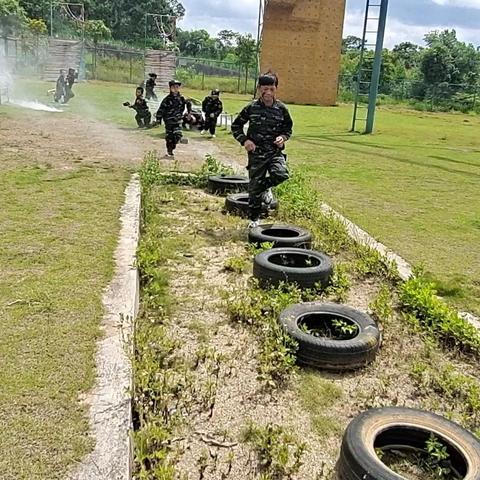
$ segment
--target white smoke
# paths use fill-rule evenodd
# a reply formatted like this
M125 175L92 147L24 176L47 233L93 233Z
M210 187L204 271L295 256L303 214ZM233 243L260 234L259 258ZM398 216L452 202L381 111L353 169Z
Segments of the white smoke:
M28 101L12 99L11 98L10 103L17 106L29 109L38 111L55 112L62 112L64 111L41 103L37 101Z
M38 111L53 112L62 112L62 110L41 103L36 100L32 101L28 99L20 98L15 98L14 79L7 61L0 51L0 95L3 104L7 99L11 105L12 104L20 107Z

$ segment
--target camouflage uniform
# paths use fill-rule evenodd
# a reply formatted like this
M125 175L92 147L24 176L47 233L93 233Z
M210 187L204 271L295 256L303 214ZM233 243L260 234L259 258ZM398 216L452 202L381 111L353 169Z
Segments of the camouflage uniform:
M130 107L136 111L135 121L136 120L139 127L146 127L150 125L151 119L151 114L148 107L147 103L145 99L141 97L137 97L133 105Z
M218 116L222 113L223 109L223 105L220 99L216 96L210 96L212 95L206 97L202 103L202 109L205 114L205 124L204 129L209 130L211 135L215 135Z
M156 83L154 78L150 77L146 82L145 85L145 89L146 93L145 96L147 100L153 99L152 100L156 101L159 99L158 98L154 90L156 86Z
M232 124L232 134L238 142L244 145L247 140L251 140L256 146L255 152L248 152L248 168L250 181L249 188L250 220L258 220L262 207L263 194L269 189L289 179L289 175L286 162L286 158L281 149L274 144L277 137L282 136L286 141L291 137L293 124L290 114L286 106L277 99L271 107L266 106L260 98L252 102L243 109ZM244 125L249 122L247 134L244 133Z
M186 105L186 99L180 94L177 95L170 93L163 100L156 114L156 119L160 124L163 120L165 123L166 139L167 151L172 154L176 146L180 141L182 137L182 125L183 115Z

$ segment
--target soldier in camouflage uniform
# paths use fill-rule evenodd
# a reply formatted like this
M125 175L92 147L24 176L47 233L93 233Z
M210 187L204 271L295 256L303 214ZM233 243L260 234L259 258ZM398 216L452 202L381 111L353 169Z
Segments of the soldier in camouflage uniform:
M136 98L134 103L124 102L123 105L127 107L131 108L136 111L135 119L139 128L147 128L150 126L151 116L146 100L143 97L144 90L143 87L136 87Z
M167 156L172 157L175 149L182 137L182 124L183 116L186 105L186 99L180 94L179 89L182 83L172 79L169 83L170 90L170 94L165 97L161 103L156 115L157 122L161 124L162 120L163 120L165 124L166 138Z
M219 115L223 112L223 105L220 99L220 92L218 89L214 89L209 96L205 97L202 103L202 109L205 114L205 125L201 132L202 136L207 129L213 138L215 137L217 120Z
M249 189L249 205L250 229L258 225L263 203L269 205L273 200L271 188L287 180L289 176L286 161L286 156L282 153L285 143L290 137L292 133L293 122L286 106L276 99L276 84L278 80L274 75L261 75L258 80L258 91L259 97L244 108L232 124L232 133L235 139L244 146L248 153ZM247 122L249 123L248 132L244 133L244 127Z

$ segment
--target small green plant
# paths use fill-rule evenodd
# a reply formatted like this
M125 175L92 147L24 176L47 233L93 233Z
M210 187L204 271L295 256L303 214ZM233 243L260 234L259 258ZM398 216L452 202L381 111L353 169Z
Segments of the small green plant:
M247 269L249 265L249 261L243 256L238 256L227 259L224 265L224 269L227 271L232 272L239 274L244 273Z
M433 471L439 479L450 478L451 468L448 467L450 456L445 445L432 433L426 443L427 460L426 458L427 467Z
M257 454L258 458L258 469L260 474L260 478L267 480L272 480L291 479L293 475L297 474L302 464L302 457L306 450L306 444L300 442L292 435L285 431L283 427L269 423L265 426L260 426L250 423L245 429L243 433L243 440L251 446Z
M334 269L330 281L330 285L326 288L324 293L327 297L331 297L332 300L339 302L345 302L347 298L349 290L351 289L352 284L349 272L349 266L343 263L339 263L334 265Z
M388 284L383 284L374 300L369 304L369 309L375 317L377 321L387 324L392 320L394 312L392 302L392 296L393 294L391 289Z
M329 322L327 321L318 326L318 328L313 328L304 323L299 323L299 328L306 333L319 338L325 338L339 340L350 339L357 335L358 331L358 327L356 324L352 324L340 318L334 318Z

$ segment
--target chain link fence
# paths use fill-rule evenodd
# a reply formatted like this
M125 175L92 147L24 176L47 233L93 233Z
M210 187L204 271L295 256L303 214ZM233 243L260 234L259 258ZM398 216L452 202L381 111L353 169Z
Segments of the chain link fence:
M420 80L399 79L389 82L381 82L379 89L378 104L404 104L421 111L448 111L452 110L464 112L475 112L480 113L480 84L463 84L441 83L434 85L427 84ZM339 101L350 102L354 100L357 87L357 78L353 76L340 76L339 83ZM368 92L369 84L365 82L360 85L361 101L366 103L368 99Z

